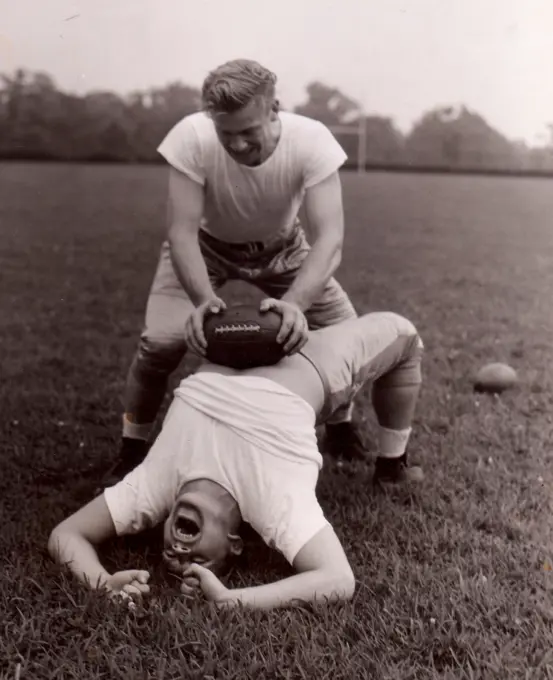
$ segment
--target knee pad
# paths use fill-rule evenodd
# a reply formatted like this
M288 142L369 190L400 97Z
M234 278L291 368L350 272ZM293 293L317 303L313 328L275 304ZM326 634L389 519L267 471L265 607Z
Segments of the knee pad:
M142 334L139 344L137 354L137 361L143 369L156 373L170 373L177 368L186 351L186 345L183 339L174 338L155 339Z
M374 385L383 388L415 387L422 383L422 374L420 358L418 361L411 360L403 362L397 366L391 371L380 377L375 381Z
M401 361L390 371L386 374L380 377L377 381L380 387L403 387L416 386L422 384L422 371L421 366L424 350L424 346L422 340L415 327L412 323L403 317L397 315L398 328L402 331L398 334L404 337L406 344Z
M385 317L393 323L399 336L417 336L422 347L422 341L414 324L410 320L403 316L394 312L384 312Z

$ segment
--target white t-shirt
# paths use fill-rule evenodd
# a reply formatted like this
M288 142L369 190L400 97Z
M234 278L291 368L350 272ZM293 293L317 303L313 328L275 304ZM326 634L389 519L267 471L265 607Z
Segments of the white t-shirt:
M328 523L316 496L315 489L322 462L315 435L315 412L303 399L269 379L252 376L228 376L206 372L190 376L181 382L164 422L163 428L145 460L119 483L105 490L105 498L118 535L135 533L164 521L170 512L178 492L184 482L204 478L215 481L228 491L238 503L242 516L271 548L275 548L292 564L299 550Z
M212 121L203 111L185 117L171 129L158 148L158 152L174 167L205 187L205 199L204 216L201 227L217 238L229 242L264 241L289 232L296 219L306 190L322 181L341 167L348 157L328 128L318 121L289 112L280 112L281 134L277 147L266 161L257 167L250 167L237 163L225 150L218 138Z

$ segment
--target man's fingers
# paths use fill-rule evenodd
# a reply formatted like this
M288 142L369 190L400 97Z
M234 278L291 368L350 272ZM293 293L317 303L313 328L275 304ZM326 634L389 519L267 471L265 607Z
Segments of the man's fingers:
M195 575L192 575L191 570L186 570L181 583L180 589L182 594L186 596L193 596L201 591L201 581L199 577Z
M202 356L206 356L207 343L204 332L204 325L206 316L219 314L226 309L226 304L220 297L215 299L199 307L193 314L190 320L191 333L190 338L190 345L193 350Z
M191 351L196 354L201 355L200 347L198 346L194 335L191 328L185 334L185 340L187 348Z
M196 587L196 588L200 586L201 582L199 578L193 575L190 575L183 577L182 583L192 588Z
M222 299L217 297L212 300L205 303L203 309L204 309L203 316L218 314L226 309L226 303ZM203 318L202 321L203 324Z
M143 594L147 594L149 591L149 587L145 584L140 584L136 581L130 584L126 584L122 589L122 592L129 596L134 597L142 597Z
M150 591L150 587L148 584L137 581L138 580L133 580L131 584L130 585L135 588L142 594L148 594Z
M183 580L190 578L192 578L201 583L201 577L202 569L197 563L193 563L189 564L183 574Z
M132 578L132 579L145 584L149 580L150 576L149 572L145 570L132 570L128 573Z
M294 325L294 321L295 317L293 313L287 313L285 312L283 316L281 326L277 338L277 343L284 343L288 338L291 332Z
M201 588L201 582L199 578L195 576L190 575L183 578L182 580L180 589L182 594L188 595L192 595L198 592Z
M191 579L196 581L200 587L203 583L204 579L209 577L212 573L210 570L197 563L191 563L183 573L183 581Z
M285 343L283 348L287 355L296 351L296 347L302 340L307 331L307 327L305 317L300 314L294 314L290 316L292 321L290 331L285 340Z
M205 349L207 345L203 330L204 316L203 311L198 310L194 314L192 320L192 325L194 338L199 350L202 355L205 354Z
M136 596L140 597L142 593L140 591L136 586L130 584L126 584L126 585L122 587L121 592L122 595L125 599L125 596L130 596L128 597Z
M284 350L287 355L291 355L297 353L304 345L307 340L307 334L305 326L302 323L299 327L295 326L286 343L284 346Z
M201 345L198 336L198 316L196 310L187 321L184 335L186 344L188 349L201 356L205 355L205 350ZM203 330L201 327L204 321L200 321L199 325L201 333L201 337L203 337ZM205 337L204 342L205 344Z
M270 298L269 298L262 300L262 301L260 305L260 312L264 313L272 309L277 310L278 308L278 301L274 299Z
M220 298L218 298L212 302L209 308L210 313L214 314L219 313L227 308L225 301Z
M304 333L301 337L299 342L294 351L294 353L296 353L300 351L306 344L309 338L309 329L307 328Z

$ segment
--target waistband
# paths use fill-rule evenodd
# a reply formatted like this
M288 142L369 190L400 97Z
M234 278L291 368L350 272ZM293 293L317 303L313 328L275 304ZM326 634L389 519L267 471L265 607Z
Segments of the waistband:
M274 235L265 240L256 240L241 242L232 242L221 240L213 235L204 228L200 228L200 239L215 250L219 251L223 250L237 252L250 255L260 254L269 251L282 249L283 246L295 240L302 230L300 221L297 218L287 232Z
M330 404L331 386L328 377L317 361L316 357L310 355L306 345L297 353L308 361L313 367L322 381L324 393L324 402L321 411L317 420L324 421L330 414Z

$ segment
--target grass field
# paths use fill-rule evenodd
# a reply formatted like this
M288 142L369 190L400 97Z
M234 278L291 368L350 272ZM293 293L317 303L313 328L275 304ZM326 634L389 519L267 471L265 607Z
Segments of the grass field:
M427 479L418 491L376 496L371 489L369 467L325 461L318 495L350 558L358 582L355 600L347 604L268 612L219 611L201 602L188 607L162 569L159 535L116 541L103 552L108 568L147 567L153 574L153 598L131 614L76 585L51 563L45 551L48 534L56 523L91 497L97 466L106 465L118 447L122 386L140 328L147 293L163 233L166 173L161 167L0 165L0 431L0 515L2 522L0 588L0 678L43 679L287 678L404 680L430 678L553 678L552 533L553 375L551 356L553 329L553 185L552 180L344 174L347 239L339 276L360 311L387 309L403 313L417 325L426 344L425 379L411 449L425 469ZM521 385L501 398L474 395L469 378L482 363L497 360L510 362L520 373ZM230 586L260 583L290 574L285 562L253 540ZM366 392L356 408L370 442L373 424ZM229 298L252 292L232 284L226 291ZM187 359L175 380L194 365Z

